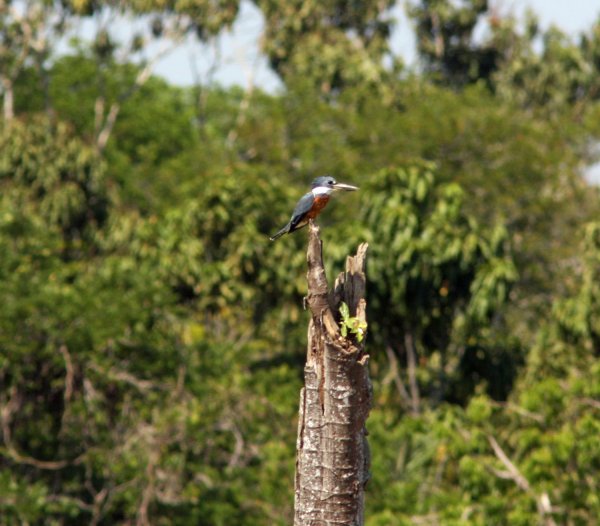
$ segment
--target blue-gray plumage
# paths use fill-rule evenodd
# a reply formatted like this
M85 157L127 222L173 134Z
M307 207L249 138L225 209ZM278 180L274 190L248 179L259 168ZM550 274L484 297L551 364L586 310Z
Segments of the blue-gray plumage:
M311 191L300 198L295 207L290 220L283 228L269 239L273 241L287 233L291 233L307 225L310 219L314 219L326 205L329 200L331 194L336 190L340 190L353 191L359 189L354 186L336 182L335 178L328 176L322 176L316 178L311 185Z

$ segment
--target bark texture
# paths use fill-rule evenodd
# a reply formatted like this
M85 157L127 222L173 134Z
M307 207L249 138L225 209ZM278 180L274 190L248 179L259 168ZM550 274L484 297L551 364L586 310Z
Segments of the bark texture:
M372 392L367 365L368 357L364 349L364 340L360 342L351 334L343 338L340 331L338 309L341 301L345 301L349 308L351 316L366 322L365 279L365 263L367 244L360 244L356 255L347 258L345 271L337 278L333 290L329 292L322 260L322 244L319 237L319 229L311 223L309 227L308 264L308 289L307 302L312 315L309 325L307 359L305 367L305 386L301 392L300 400L295 489L295 526L321 526L362 525L364 521L364 491L369 475L370 460L365 423L370 409Z

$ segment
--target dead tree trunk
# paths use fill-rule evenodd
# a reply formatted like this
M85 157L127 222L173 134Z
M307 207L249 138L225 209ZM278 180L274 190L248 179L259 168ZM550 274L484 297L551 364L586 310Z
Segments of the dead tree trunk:
M307 359L305 367L305 386L301 392L300 400L295 489L295 526L361 526L364 522L364 489L368 479L370 462L365 423L371 406L371 385L367 367L368 357L364 349L364 340L360 343L355 335L349 333L343 338L340 329L338 308L342 300L349 306L350 316L366 322L365 279L365 263L367 244L360 244L356 256L347 258L346 269L337 279L333 291L329 293L322 257L322 244L319 237L319 229L311 223L309 227L308 260L308 289L307 302L312 315L309 325Z

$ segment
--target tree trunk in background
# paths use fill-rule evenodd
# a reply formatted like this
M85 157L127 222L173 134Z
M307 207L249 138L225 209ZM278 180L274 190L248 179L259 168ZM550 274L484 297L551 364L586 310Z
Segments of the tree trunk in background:
M370 463L365 424L371 405L371 384L368 373L368 356L364 350L364 342L358 342L352 334L342 337L337 319L339 305L342 300L348 305L351 316L366 322L365 281L365 263L367 244L360 244L356 256L347 258L346 269L337 279L333 291L329 293L322 257L322 244L319 237L319 229L311 223L309 227L308 260L308 291L307 300L312 316L309 326L307 360L305 367L305 386L301 392L300 400L295 489L295 526L321 526L362 525L364 521L364 489L369 476Z
M4 119L7 123L11 121L14 117L14 97L13 84L12 80L6 77L3 77L1 82L3 89L3 113Z

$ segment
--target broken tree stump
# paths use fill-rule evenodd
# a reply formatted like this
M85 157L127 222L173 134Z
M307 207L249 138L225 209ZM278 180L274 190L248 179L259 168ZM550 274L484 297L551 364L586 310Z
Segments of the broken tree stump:
M300 400L295 487L295 526L361 526L364 522L364 491L369 475L370 460L365 423L371 406L372 391L363 339L350 332L344 337L340 328L340 303L345 302L349 308L349 315L366 324L365 277L366 243L359 245L356 255L347 258L345 271L339 275L330 293L322 260L322 243L319 237L319 227L309 224L308 261L308 294L306 300L311 313L309 325L307 358L304 371L305 385L301 392Z

